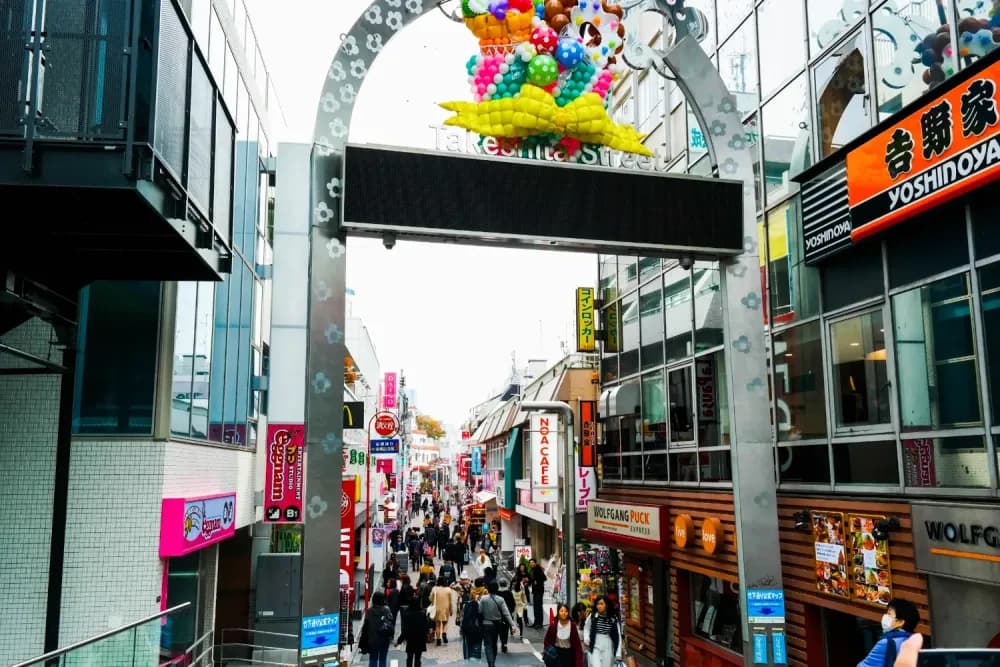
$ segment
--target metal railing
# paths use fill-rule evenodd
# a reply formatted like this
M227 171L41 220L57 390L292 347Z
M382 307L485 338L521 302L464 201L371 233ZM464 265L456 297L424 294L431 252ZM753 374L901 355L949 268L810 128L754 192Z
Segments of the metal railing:
M45 665L45 667L67 667L78 664L85 665L101 665L107 667L145 667L159 661L160 629L164 618L191 607L191 602L185 602L150 616L39 656L15 664L10 667L28 667L36 665Z
M186 652L179 664L189 667L294 667L298 660L298 635L248 629L227 628L221 630L216 643L216 631L210 631L199 637Z

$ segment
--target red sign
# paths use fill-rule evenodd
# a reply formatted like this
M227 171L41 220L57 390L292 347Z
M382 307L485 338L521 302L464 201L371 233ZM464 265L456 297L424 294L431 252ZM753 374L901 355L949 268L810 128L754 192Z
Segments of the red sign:
M267 434L267 452L265 464L264 513L263 522L268 523L301 523L303 514L304 456L304 427L299 424L269 424Z
M907 486L930 487L936 487L936 467L934 457L934 444L932 439L911 439L902 441L903 447L903 463Z
M380 436L387 437L392 437L399 431L399 422L397 418L393 413L387 412L380 412L375 417L374 426L375 430Z
M462 431L461 433L461 437L462 441L471 439L472 435L470 431Z
M597 406L596 401L580 401L580 418L581 426L580 449L580 458L579 465L583 467L596 467L597 417Z
M342 494L340 507L341 519L340 560L340 582L341 588L353 588L352 582L354 569L355 535L355 495L356 479L342 481Z

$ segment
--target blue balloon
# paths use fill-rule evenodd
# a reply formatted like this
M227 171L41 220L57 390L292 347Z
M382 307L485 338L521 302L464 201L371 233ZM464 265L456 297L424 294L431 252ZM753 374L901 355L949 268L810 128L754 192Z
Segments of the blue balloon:
M559 42L556 52L556 57L560 64L567 68L571 68L577 65L584 57L584 52L583 48L577 41L569 39L564 39Z

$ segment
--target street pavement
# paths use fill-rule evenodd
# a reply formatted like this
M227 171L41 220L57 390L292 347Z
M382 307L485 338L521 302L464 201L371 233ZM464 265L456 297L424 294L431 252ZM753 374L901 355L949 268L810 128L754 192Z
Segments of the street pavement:
M549 621L547 617L543 619L543 629L525 628L524 637L519 634L509 638L507 654L501 653L499 640L496 667L539 667L542 663L542 653L544 633ZM421 667L434 667L459 664L486 665L485 648L481 659L464 660L462 654L462 640L453 615L449 621L447 634L450 642L437 647L433 641L428 642L428 650L422 655ZM388 667L406 667L405 645L398 647L392 645L388 654ZM355 644L352 655L351 667L365 667L368 663L368 655L359 653ZM555 605L547 590L544 608L546 616ZM360 634L362 621L353 621L355 638ZM440 567L442 561L437 556L434 560L436 573ZM458 594L454 593L454 606L457 610ZM395 636L399 637L399 626L398 622ZM411 577L416 578L416 572L410 572Z

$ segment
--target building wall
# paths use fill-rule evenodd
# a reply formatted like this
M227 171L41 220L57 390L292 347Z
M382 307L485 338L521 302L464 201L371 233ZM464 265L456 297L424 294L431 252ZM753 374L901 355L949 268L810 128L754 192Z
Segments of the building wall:
M253 452L175 442L164 442L164 459L162 497L192 497L236 490L236 529L241 528L255 522L256 511L254 502L255 480L255 465Z
M60 633L60 645L69 644L158 612L160 608L162 564L158 556L161 490L163 475L163 445L149 440L93 440L76 438L73 443L69 487L66 546Z
M0 516L0 588L3 608L7 610L0 625L0 664L8 664L43 653L48 570L51 530L60 379L57 375L16 376L3 374L0 378L0 470L4 471L3 482L3 511ZM0 342L48 358L51 326L38 319L33 319L0 337ZM5 354L2 362L5 367L26 366ZM55 352L56 362L62 357Z

